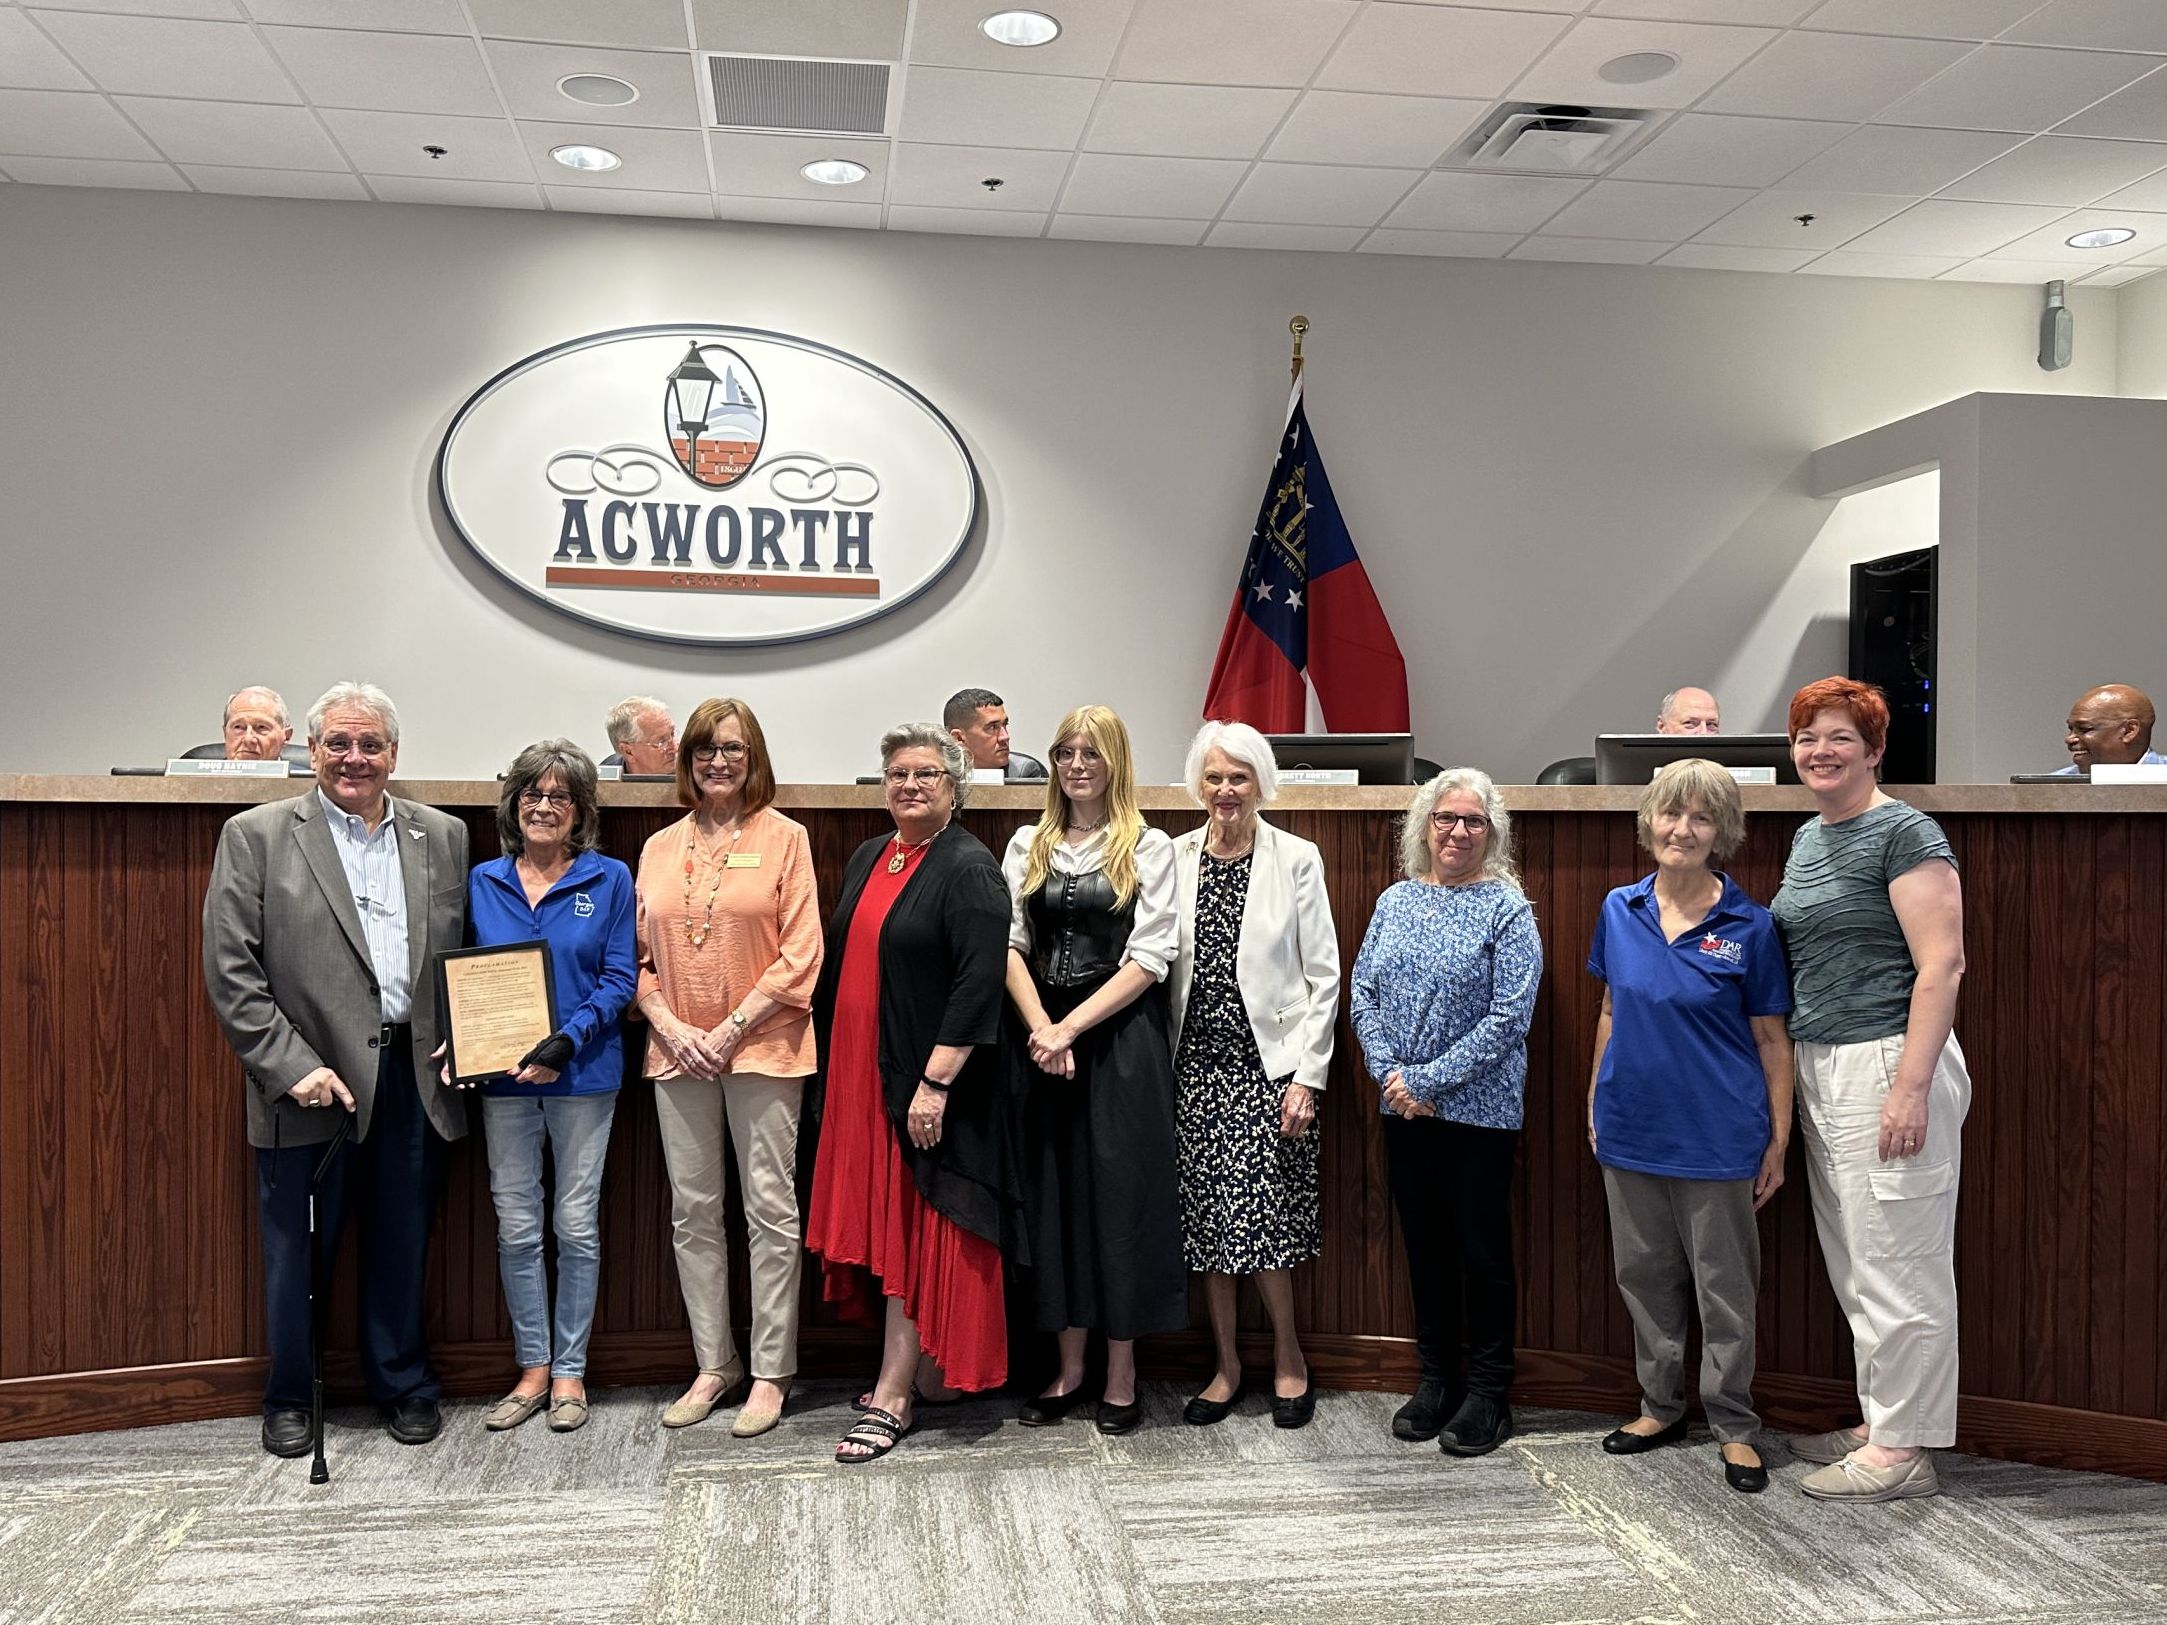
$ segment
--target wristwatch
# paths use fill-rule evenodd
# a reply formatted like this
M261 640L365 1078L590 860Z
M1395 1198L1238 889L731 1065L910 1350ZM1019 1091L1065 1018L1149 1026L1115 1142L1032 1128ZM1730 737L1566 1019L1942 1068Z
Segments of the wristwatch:
M749 1026L749 1021L741 1010L733 1010L730 1015L729 1020L737 1030L738 1034L742 1037Z

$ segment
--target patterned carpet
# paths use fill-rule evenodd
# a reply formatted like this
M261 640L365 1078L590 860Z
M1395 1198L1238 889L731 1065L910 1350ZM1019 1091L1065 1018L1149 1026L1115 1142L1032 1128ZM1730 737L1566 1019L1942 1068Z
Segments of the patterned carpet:
M601 1392L586 1430L557 1437L539 1419L506 1436L482 1432L480 1402L448 1406L446 1434L420 1450L393 1444L365 1411L337 1412L331 1432L332 1485L310 1488L306 1463L262 1456L251 1419L0 1446L0 1623L34 1622L664 1622L939 1621L946 1625L1259 1620L1358 1625L1444 1620L1530 1625L1780 1621L2153 1625L2167 1617L2167 1486L1942 1455L1943 1497L1879 1507L1825 1507L1796 1493L1804 1469L1772 1451L1775 1485L1757 1499L1727 1491L1707 1437L1627 1461L1596 1447L1613 1419L1523 1411L1519 1437L1492 1457L1465 1463L1388 1437L1396 1395L1325 1394L1307 1431L1275 1431L1260 1399L1212 1430L1180 1424L1181 1391L1152 1387L1142 1431L1106 1440L1081 1419L1038 1431L1017 1426L1012 1399L941 1408L885 1462L845 1469L829 1461L851 1390L831 1382L808 1389L772 1435L734 1441L723 1418L677 1434L657 1427L661 1390Z

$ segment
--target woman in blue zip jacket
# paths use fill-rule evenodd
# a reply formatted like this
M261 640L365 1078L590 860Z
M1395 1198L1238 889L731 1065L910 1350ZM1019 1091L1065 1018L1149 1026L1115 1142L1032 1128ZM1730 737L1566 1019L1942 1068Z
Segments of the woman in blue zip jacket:
M583 1375L598 1287L600 1182L622 1073L620 1019L637 989L634 883L626 864L595 851L600 827L595 764L576 744L557 738L530 745L517 756L502 782L497 817L503 855L474 867L469 878L468 919L475 944L494 947L539 940L550 945L559 1028L503 1079L483 1085L483 1116L503 1284L521 1373L516 1386L485 1415L484 1426L493 1432L515 1427L547 1402L553 1431L575 1431L588 1417ZM558 1293L552 1324L543 1251L542 1161L545 1142L554 1158Z

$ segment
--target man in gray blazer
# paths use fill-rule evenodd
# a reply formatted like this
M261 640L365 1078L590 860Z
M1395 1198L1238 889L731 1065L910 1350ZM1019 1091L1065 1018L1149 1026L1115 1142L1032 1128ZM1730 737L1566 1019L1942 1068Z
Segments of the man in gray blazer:
M310 1450L309 1187L345 1112L352 1115L350 1136L328 1154L317 1226L326 1272L350 1207L360 1214L360 1363L372 1398L387 1409L393 1439L424 1444L440 1430L440 1386L427 1358L423 1306L425 1257L449 1141L466 1134L465 1102L441 1088L430 1055L438 1040L432 956L463 941L469 832L457 818L386 794L398 758L399 722L390 698L372 684L338 683L319 699L306 717L314 788L234 815L221 833L203 914L203 964L208 997L246 1074L247 1125L257 1164L270 1368L264 1403L263 1445L272 1455L299 1456Z

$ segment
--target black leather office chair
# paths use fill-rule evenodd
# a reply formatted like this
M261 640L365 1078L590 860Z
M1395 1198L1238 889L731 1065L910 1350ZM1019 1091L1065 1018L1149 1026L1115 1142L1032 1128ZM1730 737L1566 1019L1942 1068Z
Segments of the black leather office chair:
M1597 783L1596 758L1588 756L1562 758L1549 764L1538 775L1534 783L1541 786L1593 785Z
M1424 784L1444 771L1443 765L1431 760L1417 756L1412 758L1412 772L1411 783Z
M621 753L611 752L601 759L599 766L614 766L621 767L625 764Z
M1043 783L1048 777L1045 765L1036 758L1012 749L1009 762L1004 772L1005 783Z

